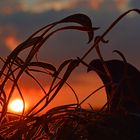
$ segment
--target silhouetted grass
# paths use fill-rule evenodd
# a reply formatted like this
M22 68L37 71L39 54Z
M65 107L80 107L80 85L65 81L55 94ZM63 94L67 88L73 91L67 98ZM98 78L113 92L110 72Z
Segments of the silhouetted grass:
M67 17L59 21L50 24L40 29L34 33L25 41L15 48L7 58L6 60L0 59L3 63L0 73L1 82L0 89L0 103L1 107L0 120L0 139L4 139L19 140L23 139L28 140L37 140L42 139L55 140L88 140L113 139L119 140L130 139L134 139L138 137L138 132L131 132L131 128L136 129L135 125L138 121L134 122L134 117L139 117L138 114L132 116L127 114L126 111L120 113L110 111L110 103L113 97L108 97L107 103L99 110L95 112L91 105L91 110L86 110L80 107L83 103L100 89L109 85L112 87L114 85L110 71L105 63L99 47L100 43L109 43L104 38L121 19L125 16L131 12L136 12L140 14L140 9L133 9L126 12L117 18L108 28L104 33L99 36L94 37L95 33L99 28L93 26L91 21L89 17L83 14L75 14ZM36 58L37 53L44 43L54 34L60 31L64 31L65 30L76 30L88 33L88 43L93 42L91 46L87 52L85 52L83 56L73 59L66 60L60 64L61 65L57 68L52 64L33 59ZM73 88L67 83L67 80L70 76L74 69L78 68L78 66L82 64L84 66L88 68L95 69L84 61L85 59L93 49L95 49L101 61L105 71L105 76L106 74L111 81L94 91L87 97L83 101L79 102L78 97L75 92ZM44 93L41 100L38 101L38 103L26 112L25 109L25 101L24 96L19 85L19 80L25 72L26 74L37 83ZM77 102L74 104L69 104L61 106L57 106L49 110L41 115L37 115L42 111L53 101L60 90L65 83L70 87L74 94ZM7 111L7 107L15 89L18 90L18 94L19 94L24 103L24 109L21 115L14 114ZM34 73L38 73L39 74L43 73L50 77L52 81L48 90L46 91L39 81L35 78ZM116 51L123 59L125 64L127 63L124 57L120 51ZM25 53L25 59L22 58L21 55L26 49L30 50ZM8 84L10 84L10 92L7 93L6 86ZM37 108L43 101L44 103L39 109ZM72 25L67 25L66 23L70 23ZM127 72L127 65L125 68ZM57 26L61 24L61 27Z

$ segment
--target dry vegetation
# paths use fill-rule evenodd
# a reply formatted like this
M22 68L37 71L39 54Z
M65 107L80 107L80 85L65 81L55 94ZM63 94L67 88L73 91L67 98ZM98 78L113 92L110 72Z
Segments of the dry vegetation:
M52 140L94 140L107 139L114 140L123 139L132 140L140 139L140 135L138 127L138 123L140 123L138 115L130 115L125 111L118 112L114 111L115 112L110 111L110 97L106 104L98 111L94 111L91 106L91 110L86 110L81 108L81 105L91 96L98 90L102 88L107 85L104 85L95 91L89 96L84 98L86 99L81 102L79 102L78 98L71 86L76 99L77 99L77 103L73 104L69 104L61 106L57 106L49 110L45 113L41 115L37 115L53 101L60 90L66 82L69 77L75 68L78 68L79 65L89 68L90 67L84 60L94 48L103 64L105 70L105 74L111 79L112 78L110 72L107 67L104 63L104 60L100 52L100 43L109 43L104 38L121 19L125 16L131 12L135 12L140 14L140 9L133 9L126 12L116 19L108 28L102 35L93 37L98 27L92 27L92 23L88 16L82 14L78 14L72 15L61 20L50 24L40 29L31 35L26 41L22 43L14 50L11 53L6 60L2 59L3 65L0 71L1 84L0 87L0 104L1 108L0 117L0 139L3 140L25 140L37 140L41 139ZM57 68L51 64L44 62L40 62L36 57L37 53L44 43L54 34L60 31L65 30L72 30L70 29L85 32L88 34L88 43L93 42L91 46L87 52L80 58L66 60ZM16 89L25 104L24 96L20 87L18 83L20 78L24 73L34 80L40 87L44 93L44 95L40 101L28 111L23 111L22 115L18 115L11 113L7 111L7 107L15 89ZM48 92L43 88L40 82L36 79L34 75L36 73L43 73L52 80ZM6 85L10 83L10 90L7 94ZM42 105L39 109L35 109L44 101L45 101L43 107ZM25 57L24 59L20 56L23 52ZM115 51L119 54L123 57L119 51ZM114 84L112 83L108 83L109 85ZM65 23L70 23L69 25ZM61 27L57 25L62 25Z

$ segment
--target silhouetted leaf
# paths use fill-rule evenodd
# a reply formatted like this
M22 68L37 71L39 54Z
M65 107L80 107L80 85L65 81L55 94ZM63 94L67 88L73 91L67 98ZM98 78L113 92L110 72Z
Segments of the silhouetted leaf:
M18 53L25 49L34 45L36 45L36 43L40 41L42 38L43 37L39 36L37 37L33 37L35 38L28 39L16 47L10 55L10 57L15 56L17 56Z
M90 29L90 31L88 33L89 39L88 43L91 42L91 41L94 37L94 31L100 28L96 27L95 28L93 27L92 29L92 23L90 19L87 15L83 14L75 14L70 16L69 16L61 20L60 23L65 22L72 22L77 23L81 25Z
M95 39L95 43L97 40L101 40L101 42L106 43L110 42L108 41L110 40L106 40L100 36L96 36Z
M24 62L21 58L17 56L15 59L16 64L20 66L20 65L24 64Z
M66 80L74 69L78 66L80 61L76 59L74 60L72 60L68 66L68 67L63 77L63 80L66 81Z
M79 14L81 13L77 14L71 15L61 20L60 22L71 22L78 23L84 26L88 26L91 27L92 25L92 23L90 19L87 15L83 14Z
M79 65L80 61L76 59L75 60L71 60L71 62L70 62L66 71L64 74L64 76L63 76L61 81L55 92L50 99L50 101L56 96L58 92L61 88L63 85L67 80L73 70Z
M54 78L50 87L50 90L52 88L58 76L65 66L73 60L71 58L70 60L66 60L61 64L56 72L56 74L55 72L53 76Z
M124 55L123 54L123 53L118 50L114 50L113 53L115 52L116 53L120 55L124 62L125 63L127 63L127 61Z
M80 61L76 59L74 60L72 60L71 59L70 64L68 60L66 64L69 63L68 67L65 73L64 72L64 76L63 76L61 81L54 93L50 98L47 104L49 104L54 98L60 90L70 75L73 70L79 65Z
M124 64L124 76L123 74L124 78L125 79L126 79L129 84L129 82L127 77L128 75L128 64L126 59L122 52L119 51L119 50L115 50L114 49L113 54L114 52L120 55L123 60Z
M40 67L53 71L55 73L56 72L56 68L51 64L46 63L42 62L31 62L30 61L29 66L35 66Z
M37 42L38 42L43 38L39 36L37 37L36 37L28 39L16 47L11 53L8 57L5 63L0 72L0 78L2 74L7 66L7 65L11 63L11 65L13 65L13 61L17 58L18 54L23 50L27 48L37 44Z
M72 59L68 59L70 60L65 60L59 67L57 71L57 74L59 74L66 65L72 61Z

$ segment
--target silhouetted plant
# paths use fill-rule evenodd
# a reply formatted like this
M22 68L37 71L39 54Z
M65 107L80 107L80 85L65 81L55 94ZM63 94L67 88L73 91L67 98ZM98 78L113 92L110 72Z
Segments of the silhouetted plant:
M100 43L109 43L104 38L120 20L130 12L136 12L140 14L140 9L133 9L126 12L117 18L108 28L103 34L99 36L95 36L95 31L100 28L93 26L91 21L89 17L83 14L75 14L67 17L59 21L50 24L40 29L34 33L25 41L15 48L7 58L6 60L0 59L3 63L0 73L1 82L0 89L0 103L1 107L0 120L0 139L9 139L14 140L27 139L45 139L52 140L56 139L61 140L71 139L75 140L98 139L98 140L106 138L111 139L132 139L132 135L129 134L131 128L126 125L130 122L132 118L124 112L117 114L117 112L111 112L110 107L114 98L107 94L108 99L106 104L98 111L94 111L91 106L91 111L81 108L81 105L91 96L99 90L104 87L108 87L113 88L114 84L113 77L108 65L104 60L99 48ZM49 38L56 33L65 30L76 30L88 33L88 43L92 43L90 42L93 41L93 43L89 49L82 57L78 57L74 59L64 60L66 61L62 62L58 68L51 64L34 59L36 56L38 51ZM81 63L89 69L94 69L97 73L102 74L108 77L108 83L106 83L86 97L83 101L79 102L78 97L75 92L73 88L67 83L67 80L70 76L74 69L78 67ZM26 113L25 108L25 101L24 96L19 85L19 80L25 72L26 74L37 83L44 93L44 96L30 109ZM49 110L41 115L37 115L42 111L53 101L60 90L66 83L71 89L75 96L77 102L74 104L69 104L55 107ZM14 93L14 89L17 89L20 96L23 101L24 105L23 111L21 115L14 114L7 111L8 105L11 98ZM85 59L94 48L99 56L100 63L105 72L100 71L91 65L88 64L84 61ZM41 82L36 79L33 72L39 73L43 73L50 77L52 81L48 90L44 89L44 88L41 84ZM124 76L128 75L127 74L127 69L129 69L129 65L127 68L127 63L124 59L124 72ZM24 60L21 56L22 51L29 49L25 54L26 56ZM7 92L6 87L10 82L10 92ZM37 108L43 101L44 103L38 110ZM120 52L116 51L119 54L124 58ZM71 25L64 24L69 22ZM57 26L61 24L61 27ZM122 126L119 125L120 122ZM137 137L136 135L133 137ZM135 115L138 116L139 114Z

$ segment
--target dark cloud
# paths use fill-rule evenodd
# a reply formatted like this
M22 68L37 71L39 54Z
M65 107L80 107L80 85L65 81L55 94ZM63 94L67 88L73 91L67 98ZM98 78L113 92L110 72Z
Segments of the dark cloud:
M131 6L134 8L138 8L139 10L140 6L140 1L138 0L131 0Z
M56 21L65 17L71 14L78 13L84 13L90 16L93 22L94 26L99 26L102 28L96 33L100 34L105 30L114 19L120 15L118 11L114 9L114 11L110 12L110 9L105 8L101 9L98 11L92 10L94 9L88 9L86 6L84 10L81 8L86 1L85 0L77 1L82 4L77 8L75 9L63 10L65 9L58 11L50 10L46 12L40 13L29 13L24 11L20 12L19 11L6 16L0 15L1 22L0 24L1 34L0 39L1 37L1 53L5 48L4 38L10 35L10 36L14 36L17 40L23 41L27 38L35 31L41 27L50 23ZM87 35L83 33L72 31L67 31L64 33L59 33L53 36L49 41L40 51L40 57L57 62L59 57L60 61L59 62L65 59L70 57L75 58L82 55L87 49L88 48L86 44L87 40ZM124 51L126 51L126 55L131 57L132 59L132 54L130 55L130 52L132 52L132 45L135 44L134 48L133 49L134 53L138 53L134 51L135 50L139 50L138 45L139 41L138 37L139 31L139 27L138 22L139 24L138 16L134 17L131 17L127 16L121 23L120 22L106 38L110 40L110 44L107 45L110 46L109 50L105 48L107 50L111 52L114 49L120 49ZM105 0L101 0L99 5L97 6L101 6L104 2L105 5ZM135 5L139 3L135 1L132 5ZM122 2L124 3L130 2L126 0ZM15 4L19 4L18 1L15 1ZM92 2L89 0L87 0L87 2ZM120 2L117 0L113 2ZM107 4L110 0L109 0L108 0ZM3 2L3 6L5 2ZM46 1L41 1L44 2Z
M95 10L99 10L102 8L106 7L106 8L111 10L112 8L113 10L115 9L121 12L123 12L126 10L127 10L133 6L133 3L138 9L139 2L136 2L137 1L139 0L134 0L135 1L134 3L133 0L115 0L114 1L110 0L73 0L36 0L29 0L31 1L25 0L11 0L13 1L7 0L5 0L0 3L0 10L1 14L10 14L21 11L29 13L43 13L47 11L54 10L54 11L69 10L76 9L80 7L84 9L87 8ZM131 4L132 2L132 6Z

